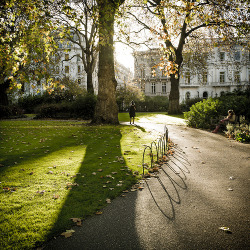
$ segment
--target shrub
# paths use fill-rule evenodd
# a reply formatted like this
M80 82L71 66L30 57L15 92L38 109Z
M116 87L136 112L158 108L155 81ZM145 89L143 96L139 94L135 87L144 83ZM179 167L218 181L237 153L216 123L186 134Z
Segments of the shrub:
M96 102L96 97L97 96L88 94L85 96L78 96L74 102L73 101L71 107L71 111L75 117L80 117L84 119L89 119L93 118Z
M222 114L227 114L227 111L232 108L237 116L244 115L246 118L246 120L250 121L250 108L249 110L250 102L250 96L246 90L246 92L242 92L240 91L238 92L228 93L220 97L219 99L223 104L220 108L219 113Z
M145 100L139 101L136 104L136 110L139 111L156 112L156 111L161 112L167 112L169 104L169 100L167 97L161 96L155 96L153 97L147 96L146 95Z
M27 95L29 96L22 97L18 99L18 104L20 108L24 109L25 113L34 113L34 109L39 105L40 105L45 102L46 97L44 96L46 95L37 95L35 96L31 95Z
M6 106L2 105L0 105L0 119L7 118L17 118L25 116L23 114L23 110L19 107L15 105Z
M0 117L1 119L4 118L10 117L12 113L11 112L11 108L8 106L0 105Z
M240 132L236 134L235 139L236 141L243 142L250 142L250 134L246 132Z
M62 103L60 103L44 104L40 106L35 110L37 114L36 118L59 118L70 117L71 104L66 102Z
M196 97L198 98L193 98L185 100L185 102L183 102L180 106L182 112L185 112L189 111L191 106L198 102L199 102L203 100L203 98L200 98Z
M207 99L203 99L205 100L198 102L192 106L191 105L190 111L186 112L184 112L184 117L187 121L187 125L192 127L199 128L210 128L210 120L215 118L218 117L218 110L220 109L221 103L218 99L215 100L211 98Z

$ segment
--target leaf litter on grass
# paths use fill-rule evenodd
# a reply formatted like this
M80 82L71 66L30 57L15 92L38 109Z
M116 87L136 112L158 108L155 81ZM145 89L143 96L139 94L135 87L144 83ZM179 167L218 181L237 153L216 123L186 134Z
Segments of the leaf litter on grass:
M10 242L14 247L16 235L22 228L16 227L16 232L12 231L17 220L23 225L22 233L28 235L33 231L41 233L32 236L34 240L26 241L24 236L21 244L25 247L30 248L34 247L37 242L46 240L48 231L57 232L70 227L69 218L76 218L81 220L92 214L103 214L99 209L110 203L113 198L130 188L132 184L136 182L133 172L142 170L141 165L141 151L140 147L146 140L142 142L139 135L141 131L133 130L132 135L130 129L120 126L115 128L106 126L100 127L87 127L77 124L70 126L70 122L63 123L52 121L32 121L28 123L17 121L12 121L9 126L5 127L5 133L1 133L1 137L11 137L0 149L0 153L4 151L4 157L0 159L3 166L1 168L0 187L16 188L18 195L4 196L4 192L0 193L2 205L11 208L13 204L19 204L18 212L13 214L13 209L5 209L5 221L0 228L3 236L6 229L11 236ZM132 147L134 152L134 159L133 166L127 163L127 159L123 152L127 151L129 156ZM96 168L96 155L100 155L102 168ZM27 224L27 216L33 217L36 223ZM64 236L70 237L73 232L66 230ZM17 132L23 136L22 140L17 136ZM78 202L68 204L73 199ZM7 153L5 148L12 148ZM100 147L103 143L105 147Z

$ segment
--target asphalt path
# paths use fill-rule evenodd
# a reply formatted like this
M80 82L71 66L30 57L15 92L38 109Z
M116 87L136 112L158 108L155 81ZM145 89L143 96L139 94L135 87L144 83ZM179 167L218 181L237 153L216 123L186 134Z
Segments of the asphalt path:
M74 227L75 232L70 238L58 237L45 244L44 249L91 249L95 250L118 249L186 249L250 249L249 230L249 219L250 211L249 207L250 157L250 144L243 144L226 138L222 135L186 127L182 120L160 115L155 119L142 119L135 125L143 127L149 132L154 133L156 138L163 134L165 124L168 129L170 138L175 144L175 153L165 165L157 176L144 181L142 191L130 192L124 197L118 197L103 210L103 214L99 216L94 216L84 221L82 227Z

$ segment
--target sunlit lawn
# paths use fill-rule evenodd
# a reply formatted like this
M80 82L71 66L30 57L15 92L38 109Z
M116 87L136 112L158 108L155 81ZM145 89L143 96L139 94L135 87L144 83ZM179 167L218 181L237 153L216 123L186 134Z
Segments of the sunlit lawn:
M0 234L0 249L27 249L35 247L53 236L61 233L75 224L69 218L79 218L83 219L94 214L106 205L106 199L112 199L131 187L138 179L132 174L136 171L142 172L142 153L145 145L155 139L141 129L133 126L89 126L83 122L77 121L16 121L0 121ZM124 114L122 120L128 119L128 114Z
M167 112L136 112L136 119L138 119L142 117L153 117L158 114L167 115ZM125 113L119 113L119 121L122 122L129 122L129 117L128 113L124 112ZM174 115L170 115L168 116L184 119L184 114L182 113L182 114Z

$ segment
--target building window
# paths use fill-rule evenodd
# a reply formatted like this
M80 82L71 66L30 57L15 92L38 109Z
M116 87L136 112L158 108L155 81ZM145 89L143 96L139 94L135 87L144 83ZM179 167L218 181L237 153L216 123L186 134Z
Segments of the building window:
M71 43L68 42L67 44L67 48L70 49L71 47Z
M141 78L145 78L145 69L143 68L141 68L140 72L141 70Z
M234 72L234 82L239 84L241 81L240 82L241 78L240 80L240 75L239 71L235 71L237 72Z
M152 78L155 78L156 76L156 71L154 67L151 67L151 70Z
M220 80L219 78L220 83L225 83L225 72L220 72Z
M69 66L65 66L65 73L69 73Z
M203 72L202 78L202 82L205 86L207 84L208 78L207 72Z
M154 94L156 93L156 87L155 83L152 83L151 86L151 93Z
M166 83L162 83L162 93L164 93L165 95L166 91Z
M191 95L190 96L190 92L186 92L186 100L189 100Z
M59 48L62 48L63 46L62 42L59 42Z
M220 61L224 61L225 59L225 52L220 52L219 55Z
M81 72L81 67L82 66L78 65L78 74L82 73Z
M190 84L190 72L185 72L185 84Z
M80 86L81 83L81 79L78 79L77 81Z
M65 60L69 60L69 54L65 54Z
M234 54L234 58L236 61L240 61L240 51L236 51Z
M56 66L56 70L55 68L56 74L59 74L59 66Z
M208 94L205 90L205 92L203 92L203 98L206 99L208 98Z

